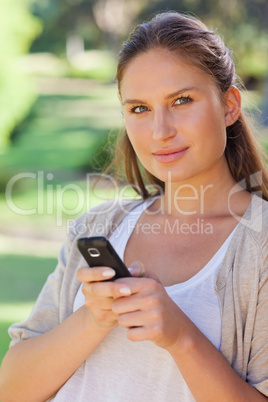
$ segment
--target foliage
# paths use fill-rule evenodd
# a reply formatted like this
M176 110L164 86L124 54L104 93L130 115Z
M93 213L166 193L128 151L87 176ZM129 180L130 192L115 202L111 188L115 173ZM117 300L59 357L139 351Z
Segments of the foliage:
M134 21L139 13L150 0L115 0L71 0L61 1L49 0L42 2L35 0L33 6L33 13L44 22L44 29L42 35L32 44L32 52L49 51L61 55L66 52L66 42L69 36L75 35L83 39L86 49L108 49L117 51L120 42L127 33L132 25L133 19Z
M40 30L40 24L31 15L29 11L29 0L1 0L0 5L0 105L0 147L6 144L9 136L16 124L24 118L34 98L33 89L30 79L23 74L17 57L24 54L28 51L30 44L33 39Z
M43 21L43 32L32 45L31 52L46 52L48 51L60 55L65 54L66 46L66 39L68 34L74 31L78 31L85 39L90 46L93 40L96 46L98 43L98 38L101 34L94 25L94 20L92 14L92 5L95 1L89 0L85 2L73 1L48 0L42 2L35 0L32 7L34 15Z

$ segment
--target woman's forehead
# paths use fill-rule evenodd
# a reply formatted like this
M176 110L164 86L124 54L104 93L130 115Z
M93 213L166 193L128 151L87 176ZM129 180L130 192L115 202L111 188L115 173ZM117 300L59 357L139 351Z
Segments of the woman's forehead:
M133 59L127 66L125 70L120 84L121 94L128 95L135 93L145 93L148 91L154 91L161 86L164 88L166 87L168 92L172 92L172 88L175 86L174 90L175 90L185 87L196 87L198 83L201 85L209 85L214 82L212 78L199 68L186 62L174 52L167 51L166 49L153 49L151 50L140 54Z

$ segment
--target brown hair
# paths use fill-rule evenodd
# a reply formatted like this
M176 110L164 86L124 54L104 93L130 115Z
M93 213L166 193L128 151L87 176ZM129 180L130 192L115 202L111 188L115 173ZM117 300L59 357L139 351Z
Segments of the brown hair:
M183 60L201 69L211 76L222 95L233 85L240 86L242 85L235 73L235 67L230 52L220 37L210 30L200 21L194 17L174 12L165 12L156 15L151 21L138 25L124 44L119 54L117 73L118 90L120 95L120 84L126 67L136 55L154 48L163 48L173 52L178 52L178 56L183 58ZM257 190L261 192L263 198L268 200L268 175L264 158L264 154L251 132L244 112L242 111L237 121L226 129L227 137L227 143L225 153L231 173L236 181L245 183L245 188L250 192ZM117 173L119 169L119 164L123 160L127 180L132 185L136 192L144 198L148 198L152 195L146 187L146 181L164 190L164 183L140 166L139 162L125 130L123 136L119 136L115 161ZM255 174L262 171L262 175ZM260 177L259 181L256 177Z

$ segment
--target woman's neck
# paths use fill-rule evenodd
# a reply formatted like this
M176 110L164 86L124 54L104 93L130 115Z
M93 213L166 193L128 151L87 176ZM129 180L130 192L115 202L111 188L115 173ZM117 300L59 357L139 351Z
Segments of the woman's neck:
M238 215L242 216L249 204L252 196L236 183L231 174L227 165L226 168L221 170L220 174L213 172L207 172L187 181L178 183L170 182L165 183L165 191L163 196L159 200L158 208L160 209L162 214L177 216L186 221L192 220L198 217L210 217L222 215L232 215L233 212Z

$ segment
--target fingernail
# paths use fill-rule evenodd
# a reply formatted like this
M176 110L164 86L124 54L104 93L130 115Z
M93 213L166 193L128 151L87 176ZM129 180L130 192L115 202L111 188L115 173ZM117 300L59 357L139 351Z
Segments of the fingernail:
M103 271L102 274L103 277L113 277L115 275L115 271L112 269L108 269L110 270Z
M136 268L135 268L131 266L131 267L128 268L128 269L130 273L134 273L136 270L137 272Z
M125 296L131 295L131 289L127 287L123 287L119 289L119 293Z
M141 277L145 275L145 272L142 266L132 266L128 268L128 269L131 274L131 275L136 276L137 276Z

